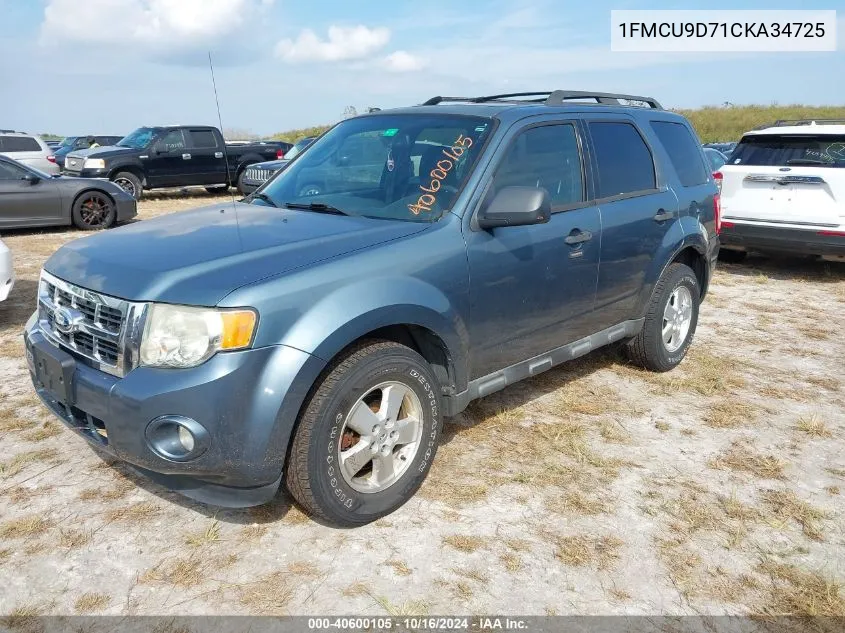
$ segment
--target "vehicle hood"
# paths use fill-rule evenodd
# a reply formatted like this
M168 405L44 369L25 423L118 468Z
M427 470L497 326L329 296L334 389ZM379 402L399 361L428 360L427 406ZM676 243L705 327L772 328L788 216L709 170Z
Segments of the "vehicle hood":
M124 155L133 155L138 154L140 150L126 147L114 146L104 146L95 148L75 150L68 153L67 156L86 158L98 158L105 159L112 158Z
M278 169L286 165L290 161L285 159L281 159L277 160L269 161L253 164L249 166L252 168L274 170Z
M192 305L213 306L239 287L361 249L408 236L429 228L428 224L333 215L231 202L142 221L73 241L61 248L45 262L45 270L64 280L101 293L133 301L157 301Z

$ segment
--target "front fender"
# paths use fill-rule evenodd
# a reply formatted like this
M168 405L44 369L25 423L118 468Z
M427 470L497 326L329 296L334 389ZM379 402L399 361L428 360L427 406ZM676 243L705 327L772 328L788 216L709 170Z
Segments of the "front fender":
M140 177L144 184L146 181L146 171L142 162L138 159L134 160L126 160L114 165L109 165L108 170L108 179L110 180L118 173L122 171L129 171L134 173Z
M430 330L442 340L455 372L456 386L459 391L466 387L466 361L463 351L469 345L466 324L447 297L437 288L417 278L384 276L376 280L366 280L342 286L313 305L289 328L281 342L314 355L328 362L352 342L374 330L393 325L416 325Z

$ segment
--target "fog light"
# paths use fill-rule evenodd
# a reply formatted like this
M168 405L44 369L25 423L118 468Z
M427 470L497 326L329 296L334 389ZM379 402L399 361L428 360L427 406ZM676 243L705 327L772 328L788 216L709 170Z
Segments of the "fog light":
M195 446L195 441L193 436L189 430L184 426L178 426L178 437L179 441L184 449L189 453L193 451Z
M148 445L152 451L160 457L170 461L184 462L198 458L210 447L210 437L206 429L199 422L183 416L169 415L154 419L148 426L145 433Z

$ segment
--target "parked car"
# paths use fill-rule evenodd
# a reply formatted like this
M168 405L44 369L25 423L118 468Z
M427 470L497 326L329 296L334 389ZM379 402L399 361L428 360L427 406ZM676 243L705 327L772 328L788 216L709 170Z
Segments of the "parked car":
M707 159L712 172L718 172L721 167L727 162L727 157L721 152L713 148L705 147L703 151L705 156Z
M720 173L724 216L723 247L722 258L727 261L741 261L750 250L816 256L845 262L845 120L795 120L778 122L746 133Z
M60 147L55 152L56 162L63 169L65 159L70 152L89 148L89 139L93 139L100 147L114 146L124 137L120 136L95 135L84 135L80 136L73 136L67 137L62 141Z
M282 159L253 164L246 169L239 183L239 188L240 193L245 195L253 192L277 172L285 167L294 158L312 143L317 137L307 137L300 140L289 149Z
M737 142L719 142L715 143L710 143L704 144L704 147L714 149L721 152L726 156L730 155L737 145Z
M90 444L129 463L162 484L203 502L225 506L253 506L273 499L283 478L296 500L311 513L335 524L360 525L394 511L418 490L434 459L445 416L454 416L474 400L612 342L622 342L633 361L654 371L669 371L682 361L691 343L718 253L718 195L697 138L686 119L647 97L560 91L467 99L435 97L423 105L362 115L339 122L246 202L234 202L161 217L67 243L48 259L41 274L37 310L26 325L26 347L33 384L42 401ZM302 188L328 169L322 190ZM622 106L619 100L638 100L649 107ZM572 103L589 96L596 104Z
M15 282L15 278L13 266L12 255L8 247L0 239L0 301L6 300L11 292Z
M55 140L45 140L45 144L52 150L54 150L58 149L61 145L61 141Z
M107 181L73 178L48 174L0 155L0 225L1 229L73 224L83 230L103 229L136 216L136 201L118 186Z
M225 192L230 186L238 184L247 166L273 158L280 158L284 152L275 145L258 142L250 144L225 144L218 129L210 126L163 126L159 127L141 127L119 141L116 146L84 150L72 151L66 156L64 170L71 175L86 178L104 178L114 182L139 200L144 190L168 187L203 186L211 193Z
M5 130L0 132L0 156L6 156L16 160L25 165L33 167L47 174L58 174L61 168L56 164L54 153L40 137L20 132Z

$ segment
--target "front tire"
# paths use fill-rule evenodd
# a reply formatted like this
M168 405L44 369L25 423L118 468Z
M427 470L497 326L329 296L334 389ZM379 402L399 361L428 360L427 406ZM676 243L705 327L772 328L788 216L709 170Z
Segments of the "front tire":
M97 230L110 228L116 220L116 210L114 202L108 195L101 191L87 191L80 195L74 202L72 209L72 222L78 228L84 230Z
M435 455L442 425L439 386L427 362L413 350L394 342L370 340L352 347L328 367L307 401L293 439L286 467L286 484L293 497L311 514L329 523L342 526L356 526L371 522L396 510L413 496L425 479Z
M128 193L134 197L136 201L141 199L143 189L141 181L133 172L119 172L112 177L111 181L118 185Z
M626 352L631 361L651 371L665 372L674 368L683 360L692 342L697 325L701 292L699 282L693 271L686 264L674 263L667 268L655 287L647 309L644 323L640 333L626 344Z

